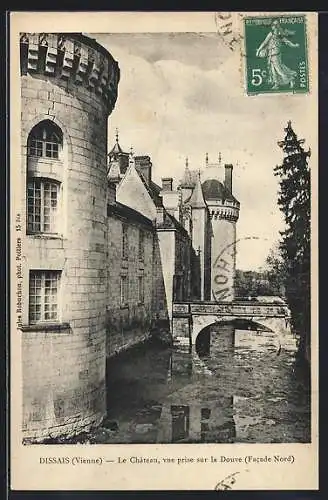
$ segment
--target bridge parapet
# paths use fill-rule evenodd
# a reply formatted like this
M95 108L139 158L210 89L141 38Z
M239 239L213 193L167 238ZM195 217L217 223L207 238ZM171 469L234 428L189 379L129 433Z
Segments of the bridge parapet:
M244 319L250 321L257 322L272 329L277 332L290 331L290 311L286 303L266 302L248 303L235 301L230 303L224 302L215 303L211 302L173 303L172 326L172 331L174 343L189 345L194 345L198 334L201 330L213 323L225 321L232 321L236 319Z
M223 315L221 316L229 315L237 317L248 317L252 316L261 317L290 317L290 312L287 304L281 303L269 303L267 302L263 303L259 302L255 304L254 303L250 304L242 302L235 301L231 303L223 302L212 303L214 302L173 303L173 316L188 315Z
M190 305L192 304L185 303L187 304L177 303L173 303L173 314L176 313L177 315L184 314L190 314Z

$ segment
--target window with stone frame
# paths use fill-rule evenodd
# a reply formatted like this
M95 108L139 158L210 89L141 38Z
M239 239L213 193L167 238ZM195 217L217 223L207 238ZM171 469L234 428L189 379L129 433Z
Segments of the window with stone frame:
M174 405L171 406L172 424L172 442L177 442L188 437L190 430L190 410L189 406L183 405L180 406Z
M145 235L143 230L139 228L138 250L138 255L139 261L143 262L144 260L144 255L145 247L144 249L145 243Z
M49 120L45 120L34 126L29 135L27 144L28 148L28 157L34 157L38 158L42 157L52 159L59 159L63 143L63 135L61 129L56 124Z
M55 181L36 177L34 178L27 179L27 232L31 234L36 233L43 233L58 234L58 217L59 205L60 185L61 184Z
M29 323L34 324L46 322L56 322L60 321L59 301L60 287L61 271L39 270L31 270L29 274Z
M121 306L126 306L128 302L128 278L126 275L122 275L121 277L120 284L120 292Z
M127 259L128 257L128 250L129 252L128 243L128 228L127 224L123 224L122 227L122 257L123 259Z
M144 276L138 276L138 302L139 304L143 304L144 302Z

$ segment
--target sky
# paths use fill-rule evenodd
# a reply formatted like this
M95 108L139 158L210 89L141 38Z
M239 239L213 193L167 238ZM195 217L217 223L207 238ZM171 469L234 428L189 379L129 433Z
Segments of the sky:
M282 215L277 205L278 180L273 173L274 166L282 161L282 152L276 142L284 138L284 129L289 119L298 137L306 139L306 146L314 147L315 133L313 125L309 119L312 100L311 95L270 95L248 96L244 93L241 57L239 51L231 51L215 33L160 33L106 34L91 35L107 49L118 62L121 72L117 102L109 120L109 149L113 146L115 139L115 129L118 127L120 146L128 152L132 146L135 154L146 154L152 158L154 181L161 185L161 177L172 176L177 182L181 179L185 166L185 157L188 156L190 169L205 169L205 153L209 155L209 162L217 162L220 151L223 163L233 163L233 194L241 203L240 216L237 226L237 268L245 270L262 268L270 250L279 239L279 231L284 228Z

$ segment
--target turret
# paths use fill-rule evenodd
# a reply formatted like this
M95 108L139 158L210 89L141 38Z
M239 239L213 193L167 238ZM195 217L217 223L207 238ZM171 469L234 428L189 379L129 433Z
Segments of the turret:
M191 195L195 184L195 180L193 177L192 173L189 168L189 161L188 157L186 157L185 162L185 168L183 177L181 180L179 188L181 192L182 198L182 202L185 202Z
M222 183L218 178L221 173L220 165L221 159L221 154L219 157L219 164L211 164L211 173L219 173L213 178L208 178L203 182L202 187L205 199L209 210L212 230L211 255L211 300L216 301L232 301L234 298L234 285L236 261L236 226L239 216L240 202L232 195L232 179L233 165L226 164L224 170L224 180ZM205 168L205 175L210 171Z
M70 436L89 429L100 423L106 412L105 371L106 356L105 339L106 285L104 281L107 231L106 211L107 123L116 101L120 73L117 63L107 51L93 39L83 35L70 33L23 33L20 38L21 100L21 132L22 154L21 171L23 202L19 212L27 214L22 223L22 248L23 276L22 289L23 303L19 337L22 343L23 389L23 437L28 442L41 441L49 437Z
M110 182L117 184L121 180L125 173L128 167L129 163L129 158L130 156L128 152L124 152L119 143L119 136L118 129L116 129L116 140L114 145L108 155L107 177Z

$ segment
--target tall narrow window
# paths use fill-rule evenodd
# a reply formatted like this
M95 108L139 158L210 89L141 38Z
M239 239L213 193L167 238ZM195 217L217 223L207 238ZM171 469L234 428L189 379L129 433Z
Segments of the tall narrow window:
M144 261L144 231L140 229L139 230L139 238L138 253L139 261Z
M122 255L123 259L127 259L128 257L128 226L125 224L123 224L122 229Z
M141 304L145 303L144 302L144 277L142 276L138 276L138 302Z
M123 306L127 305L128 301L128 277L126 276L121 276L120 292L121 296L121 306Z
M52 181L38 178L34 178L27 181L27 228L29 233L58 233L57 221L59 192L59 183Z
M28 157L42 157L55 159L59 158L63 142L62 132L58 126L49 120L44 120L34 127L31 132L28 139Z
M179 406L173 405L171 406L172 424L172 442L177 442L188 437L189 436L190 420L190 410L189 406L183 405Z
M30 271L29 282L29 322L32 324L43 322L55 322L59 321L59 290L61 271Z

